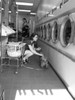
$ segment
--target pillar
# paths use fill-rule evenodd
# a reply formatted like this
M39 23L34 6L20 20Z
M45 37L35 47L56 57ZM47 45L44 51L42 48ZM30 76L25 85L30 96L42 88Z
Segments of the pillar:
M15 30L16 28L16 14L17 8L15 0L13 0L13 2L11 8L11 23L15 24L14 25Z
M4 5L4 21L6 26L8 26L8 22L9 14L9 0L6 0L5 4Z

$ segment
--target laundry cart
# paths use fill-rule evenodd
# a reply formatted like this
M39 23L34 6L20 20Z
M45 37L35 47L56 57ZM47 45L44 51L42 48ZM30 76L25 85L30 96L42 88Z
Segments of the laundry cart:
M8 65L10 66L14 65L12 66L16 66L16 70L15 73L16 75L18 73L18 69L21 65L22 61L22 57L25 49L25 43L19 42L10 42L7 44L6 55L7 56L2 60L6 59L4 60L7 60ZM2 64L4 64L3 62Z

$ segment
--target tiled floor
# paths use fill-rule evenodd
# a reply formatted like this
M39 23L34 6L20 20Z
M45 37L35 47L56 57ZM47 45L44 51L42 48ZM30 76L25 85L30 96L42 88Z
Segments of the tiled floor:
M5 93L5 100L29 100L34 99L32 100L36 99L51 100L72 100L72 99L66 90L64 86L56 75L50 67L50 65L48 69L44 69L46 70L40 68L39 63L39 57L34 55L34 56L30 58L30 63L19 68L19 72L16 76L14 73L15 68L10 66L11 67L8 67L4 68L4 69L3 73L0 73L0 83L2 87L3 89L4 87Z

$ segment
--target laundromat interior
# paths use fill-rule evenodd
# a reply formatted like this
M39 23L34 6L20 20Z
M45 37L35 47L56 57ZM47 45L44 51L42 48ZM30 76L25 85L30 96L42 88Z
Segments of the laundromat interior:
M37 99L42 100L40 99L47 100L75 100L75 0L0 0L0 100L39 100ZM33 33L38 35L38 39L37 43L39 47L41 47L43 53L47 60L47 68L42 68L40 64L41 60L40 57L35 54L29 58L29 62L26 64L23 63L22 54L24 52L27 41L30 41L30 38L28 37L23 38L22 35L22 30L23 18L26 18L29 28L29 36Z

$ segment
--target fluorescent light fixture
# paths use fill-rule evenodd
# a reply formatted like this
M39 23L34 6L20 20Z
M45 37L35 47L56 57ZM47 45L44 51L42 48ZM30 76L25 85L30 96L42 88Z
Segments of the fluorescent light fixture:
M52 9L55 9L56 7L57 6L53 6Z
M35 13L31 13L29 14L36 15L36 13Z
M47 15L53 17L55 15L52 14Z
M61 8L59 7L61 6L57 6L57 9Z
M24 10L18 9L19 12L31 12L31 10Z
M16 2L17 5L21 5L28 6L33 6L33 3L29 3L23 2Z

